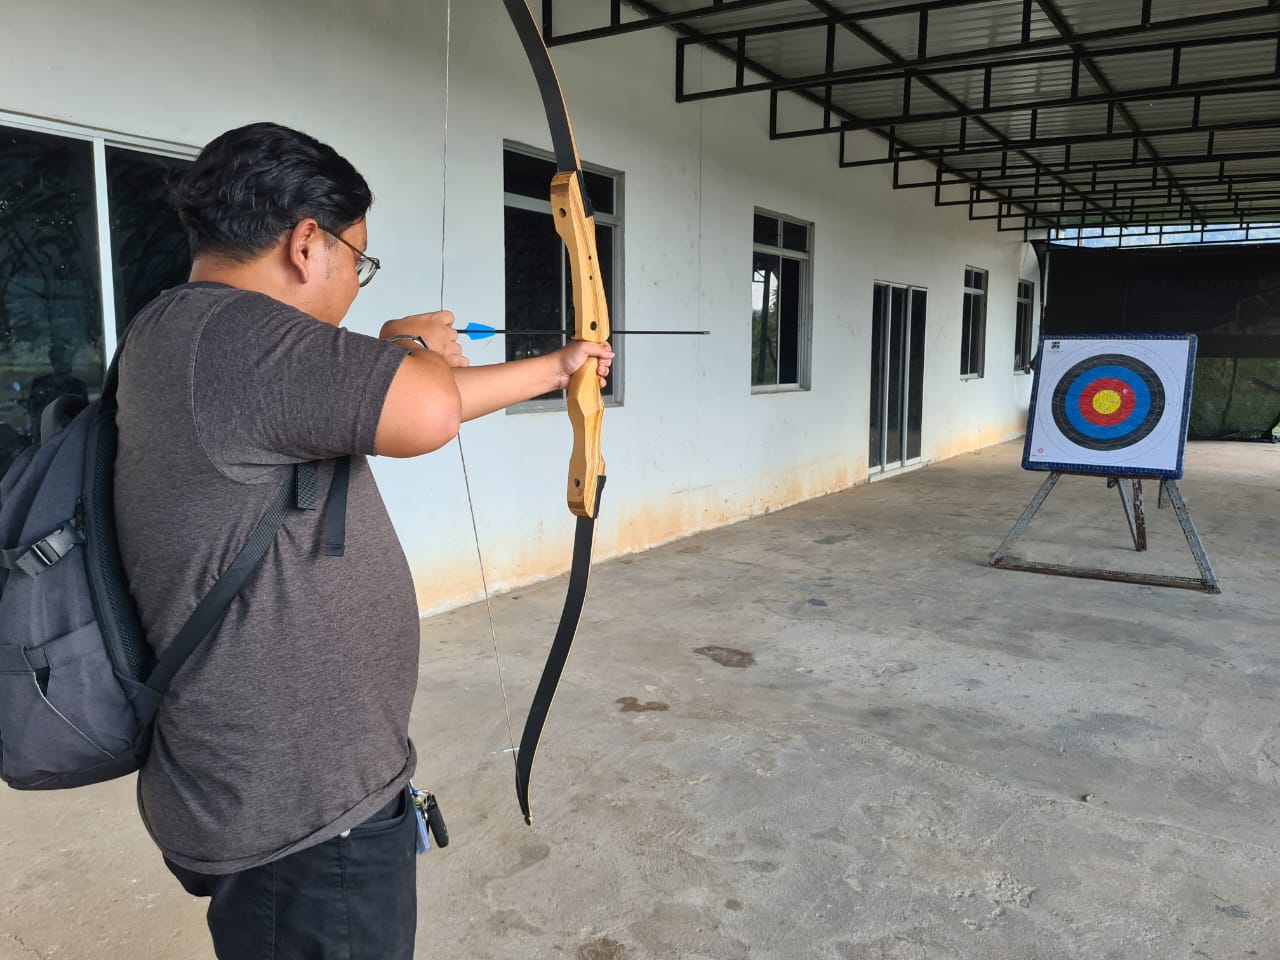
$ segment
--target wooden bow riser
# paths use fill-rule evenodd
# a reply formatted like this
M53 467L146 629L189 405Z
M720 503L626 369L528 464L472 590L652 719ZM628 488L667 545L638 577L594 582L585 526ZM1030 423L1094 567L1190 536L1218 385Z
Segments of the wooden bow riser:
M556 231L565 244L570 261L575 317L574 339L605 343L610 335L608 308L598 259L594 218L586 212L580 173L575 171L557 173L552 181L550 196ZM578 517L593 517L597 506L597 484L606 471L601 449L601 434L604 406L598 379L598 363L592 357L571 377L567 392L568 413L573 426L574 443L569 466L567 500L570 511Z

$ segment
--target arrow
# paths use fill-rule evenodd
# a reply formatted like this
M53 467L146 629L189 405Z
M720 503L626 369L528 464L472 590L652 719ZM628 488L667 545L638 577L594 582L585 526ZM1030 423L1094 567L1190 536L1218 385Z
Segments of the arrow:
M568 336L572 332L565 330L552 330L498 329L488 325L471 322L467 327L458 329L457 333L470 337L473 341L490 338L496 335L545 335ZM710 330L612 330L611 337L627 335L710 335Z

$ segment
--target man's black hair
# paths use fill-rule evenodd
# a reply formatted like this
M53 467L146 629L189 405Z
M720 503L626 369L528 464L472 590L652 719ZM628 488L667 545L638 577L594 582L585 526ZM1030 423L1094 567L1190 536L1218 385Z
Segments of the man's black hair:
M213 254L245 263L268 249L301 220L312 216L324 229L340 234L365 216L374 199L367 183L353 165L329 146L308 135L274 123L261 122L230 130L210 142L190 166L181 171L171 188L170 198L186 231L192 255Z

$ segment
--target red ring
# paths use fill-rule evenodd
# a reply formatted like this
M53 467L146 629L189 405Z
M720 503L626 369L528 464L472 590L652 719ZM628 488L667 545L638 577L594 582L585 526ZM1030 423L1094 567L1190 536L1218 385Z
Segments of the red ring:
M1103 377L1089 383L1084 389L1080 397L1079 404L1081 415L1089 422L1099 426L1111 426L1124 421L1131 415L1136 405L1136 398L1132 389L1121 379L1110 377ZM1105 390L1115 391L1121 397L1121 406L1111 414L1102 414L1094 408L1093 401L1097 394Z

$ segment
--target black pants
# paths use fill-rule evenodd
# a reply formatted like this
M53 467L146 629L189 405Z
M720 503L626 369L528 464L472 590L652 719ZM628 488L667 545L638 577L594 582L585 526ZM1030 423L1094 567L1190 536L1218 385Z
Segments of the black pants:
M209 875L193 872L166 860L166 864L190 895L211 897L207 918L217 958L230 960L412 960L416 921L416 829L411 801L407 789L385 807L349 833L259 867L227 875Z

